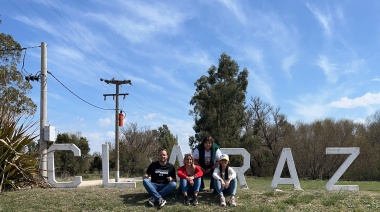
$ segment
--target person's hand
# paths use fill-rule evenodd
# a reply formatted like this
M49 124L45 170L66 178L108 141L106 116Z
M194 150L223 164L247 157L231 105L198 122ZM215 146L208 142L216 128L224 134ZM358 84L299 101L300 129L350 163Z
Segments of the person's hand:
M170 182L174 179L173 178L169 176L170 177L167 177L168 182Z
M225 183L225 188L228 188L230 184L230 180L227 180Z
M148 174L144 174L142 178L145 179L149 178L149 175Z
M190 186L193 186L194 185L194 181L193 180L189 180L191 181L188 181Z
M221 181L221 185L222 189L227 188L225 187L226 185L223 179L219 180Z

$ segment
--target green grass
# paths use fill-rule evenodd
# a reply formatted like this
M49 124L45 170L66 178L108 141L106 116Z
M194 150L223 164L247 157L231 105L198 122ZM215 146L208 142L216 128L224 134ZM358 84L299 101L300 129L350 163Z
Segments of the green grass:
M252 178L246 177L249 189L238 189L237 194L237 208L227 207L222 209L218 203L218 197L208 193L201 193L199 197L199 206L184 206L182 203L182 198L177 191L166 199L168 203L160 211L270 211L371 211L380 210L380 187L379 182L339 182L340 185L348 184L359 185L360 191L336 191L330 192L326 191L324 187L327 181L300 181L303 191L295 191L292 186L286 185L279 185L280 191L274 191L270 189L271 179L259 178ZM0 194L0 211L157 211L157 207L150 207L146 202L149 196L143 187L140 181L135 188L108 188L99 186L64 189L51 188L49 189L28 189L11 192L5 192Z

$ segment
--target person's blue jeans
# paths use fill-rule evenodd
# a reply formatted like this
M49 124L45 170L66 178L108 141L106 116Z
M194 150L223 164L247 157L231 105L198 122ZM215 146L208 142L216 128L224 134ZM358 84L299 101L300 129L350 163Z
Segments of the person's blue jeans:
M225 189L222 189L222 186L220 181L215 179L214 184L215 185L214 187L218 195L221 195L222 192L225 195L234 195L236 194L237 184L237 178L234 178L230 183L229 187Z
M167 184L160 184L151 182L149 179L143 179L143 184L145 188L148 192L151 195L157 200L166 196L173 192L173 191L176 187L176 182L173 181Z
M180 188L179 186L181 193L186 192L192 194L195 192L199 192L201 180L201 178L196 178L193 180L194 182L193 186L189 185L186 179L180 179Z
M210 172L206 174L204 173L202 177L201 178L200 190L201 190L205 189L204 180L206 178L210 178L210 189L214 189L214 182L215 180L212 175L213 174L213 170L211 171Z

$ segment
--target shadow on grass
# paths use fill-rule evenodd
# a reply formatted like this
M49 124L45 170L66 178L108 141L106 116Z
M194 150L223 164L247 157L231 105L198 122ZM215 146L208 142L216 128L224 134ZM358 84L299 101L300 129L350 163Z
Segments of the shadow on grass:
M119 196L123 199L123 203L129 205L142 207L140 206L153 207L147 202L150 197L150 196L147 192L145 193L140 193L124 194ZM212 193L208 192L200 192L198 195L198 199L199 205L212 205L219 204L218 200L219 200L218 196ZM169 195L164 198L166 201L165 207L170 206L168 207L173 206L182 205L183 203L183 198L178 189L176 189L173 193ZM158 205L157 201L154 206L157 207Z

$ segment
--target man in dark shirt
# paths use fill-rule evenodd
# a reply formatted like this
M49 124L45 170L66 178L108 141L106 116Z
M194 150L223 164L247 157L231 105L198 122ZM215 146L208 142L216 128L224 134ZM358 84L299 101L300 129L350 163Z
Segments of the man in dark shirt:
M162 198L173 192L176 187L176 171L174 165L168 162L168 157L166 149L164 149L159 151L159 160L150 164L146 172L143 177L143 184L145 188L152 197L149 198L148 202L152 207L157 200L160 208L166 204L166 200ZM149 181L149 177L151 178Z

